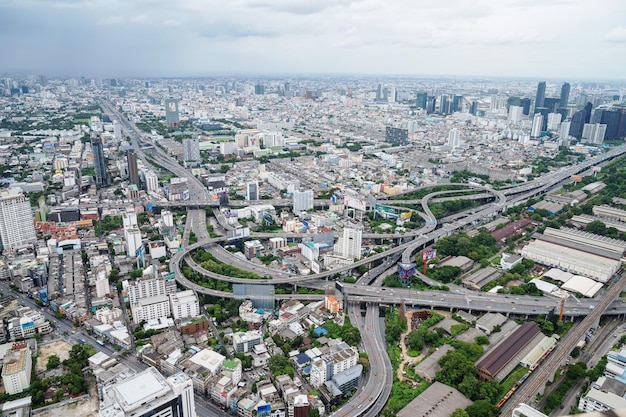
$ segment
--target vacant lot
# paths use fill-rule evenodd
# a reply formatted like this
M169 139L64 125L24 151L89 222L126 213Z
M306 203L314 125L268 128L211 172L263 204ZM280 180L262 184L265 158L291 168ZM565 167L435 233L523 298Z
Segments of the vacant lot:
M43 345L39 345L38 349L39 349L38 353L37 364L36 372L38 373L46 370L46 365L48 361L49 356L53 355L57 355L62 362L67 359L69 359L69 353L71 350L71 345L65 341L61 340L56 340L51 343Z

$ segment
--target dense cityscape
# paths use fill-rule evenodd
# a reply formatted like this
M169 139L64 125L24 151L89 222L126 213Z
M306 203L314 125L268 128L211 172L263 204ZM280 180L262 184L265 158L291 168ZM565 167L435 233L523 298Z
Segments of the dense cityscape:
M478 78L268 77L152 79L13 77L3 77L0 89L0 241L0 346L2 415L19 416L273 416L541 416L626 409L626 360L622 268L626 246L626 204L625 171L626 101L623 83L563 80L539 81Z

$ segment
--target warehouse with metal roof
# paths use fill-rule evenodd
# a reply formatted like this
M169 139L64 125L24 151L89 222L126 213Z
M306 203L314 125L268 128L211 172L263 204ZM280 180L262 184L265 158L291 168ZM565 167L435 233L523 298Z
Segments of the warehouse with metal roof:
M467 288L480 291L490 282L502 276L501 272L492 267L485 267L487 268L480 269L462 280L463 285Z
M586 227L590 223L594 221L600 221L604 223L607 228L613 227L622 232L626 232L626 223L611 219L601 218L596 217L589 215L584 214L580 215L574 215L570 220L571 223L577 226L582 227Z
M464 409L473 404L473 402L467 398L457 390L439 382L435 382L422 393L401 410L397 413L397 417L448 417L458 408Z
M579 293L586 297L592 298L603 288L603 284L592 280L583 276L575 275L565 283L561 285L561 289L563 289L575 293Z
M621 265L620 259L610 258L606 251L596 250L592 254L591 250L584 250L582 245L578 245L579 249L572 247L565 246L561 239L550 237L549 236L537 239L525 246L522 250L522 256L526 258L547 266L554 267L568 271L572 273L586 276L603 283L607 282L619 269Z
M477 364L478 373L480 378L487 380L492 379L503 380L517 365L521 359L513 360L533 342L538 335L542 336L539 328L535 322L527 322L522 325L510 336L503 341L480 360ZM510 371L504 375L505 368L510 368ZM513 367L510 367L511 361L514 361ZM524 355L529 353L525 351Z
M626 222L626 211L619 209L606 205L601 205L599 206L595 206L592 208L592 212L595 216L612 219L623 222Z

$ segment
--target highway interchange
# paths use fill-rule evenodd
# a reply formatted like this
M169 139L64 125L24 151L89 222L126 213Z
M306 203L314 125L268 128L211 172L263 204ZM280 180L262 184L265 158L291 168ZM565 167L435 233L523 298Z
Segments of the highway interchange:
M389 258L397 260L399 254L404 262L412 262L417 251L430 245L438 239L478 225L511 207L547 193L575 175L626 153L626 147L622 146L577 164L550 173L522 185L499 190L474 186L473 190L480 192L476 198L485 199L485 193L492 195L494 201L456 216L450 223L439 224L428 207L429 203L447 192L434 192L418 200L422 206L425 223L421 229L402 234L388 234L385 238L407 241L386 251L364 259L345 267L306 276L290 276L271 269L258 267L233 256L224 258L231 254L216 247L224 238L210 238L206 230L206 213L204 207L215 203L201 182L159 148L152 146L150 156L162 167L181 177L187 178L190 190L190 200L186 202L188 212L185 226L186 244L191 229L198 235L198 242L184 247L170 260L170 267L179 283L197 292L220 297L233 297L232 293L208 289L186 279L181 272L181 262L185 261L194 270L212 278L233 283L268 284L288 283L319 289L334 289L334 282L327 281L330 277L348 273L362 264L371 268L365 281L362 276L356 284L343 284L343 295L352 321L362 329L363 346L370 359L370 372L365 385L341 408L334 412L332 416L376 416L382 409L390 393L392 381L392 370L379 324L378 311L380 303L434 308L459 309L480 312L490 311L518 315L535 315L548 313L557 307L558 301L548 297L510 296L499 294L483 294L461 290L421 292L409 289L386 289L368 285L378 277L372 272L378 268L382 274L389 266ZM219 275L206 270L191 260L190 253L200 247L206 247L214 256L239 268L262 274L267 279L242 279ZM626 314L626 305L615 299L615 285L603 300L568 300L565 306L565 317L600 315L607 309L611 314ZM133 137L135 147L139 148L150 141L109 102L103 101L103 109L120 122L129 136ZM300 295L294 294L278 295L274 298L310 300L320 299L323 295L312 294ZM215 207L215 217L225 230L233 229ZM366 305L365 322L360 315L361 304ZM292 238L295 234L270 234ZM137 149L139 156L146 160L142 150ZM377 260L383 263L384 268L376 267ZM262 200L262 204L269 204L269 200ZM276 201L282 205L287 203Z

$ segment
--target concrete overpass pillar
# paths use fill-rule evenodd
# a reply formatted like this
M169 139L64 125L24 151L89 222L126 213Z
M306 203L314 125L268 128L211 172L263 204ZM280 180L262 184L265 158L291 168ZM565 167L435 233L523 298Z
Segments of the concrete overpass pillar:
M599 315L596 321L595 321L591 327L591 328L595 328L599 327L600 320L600 316Z

